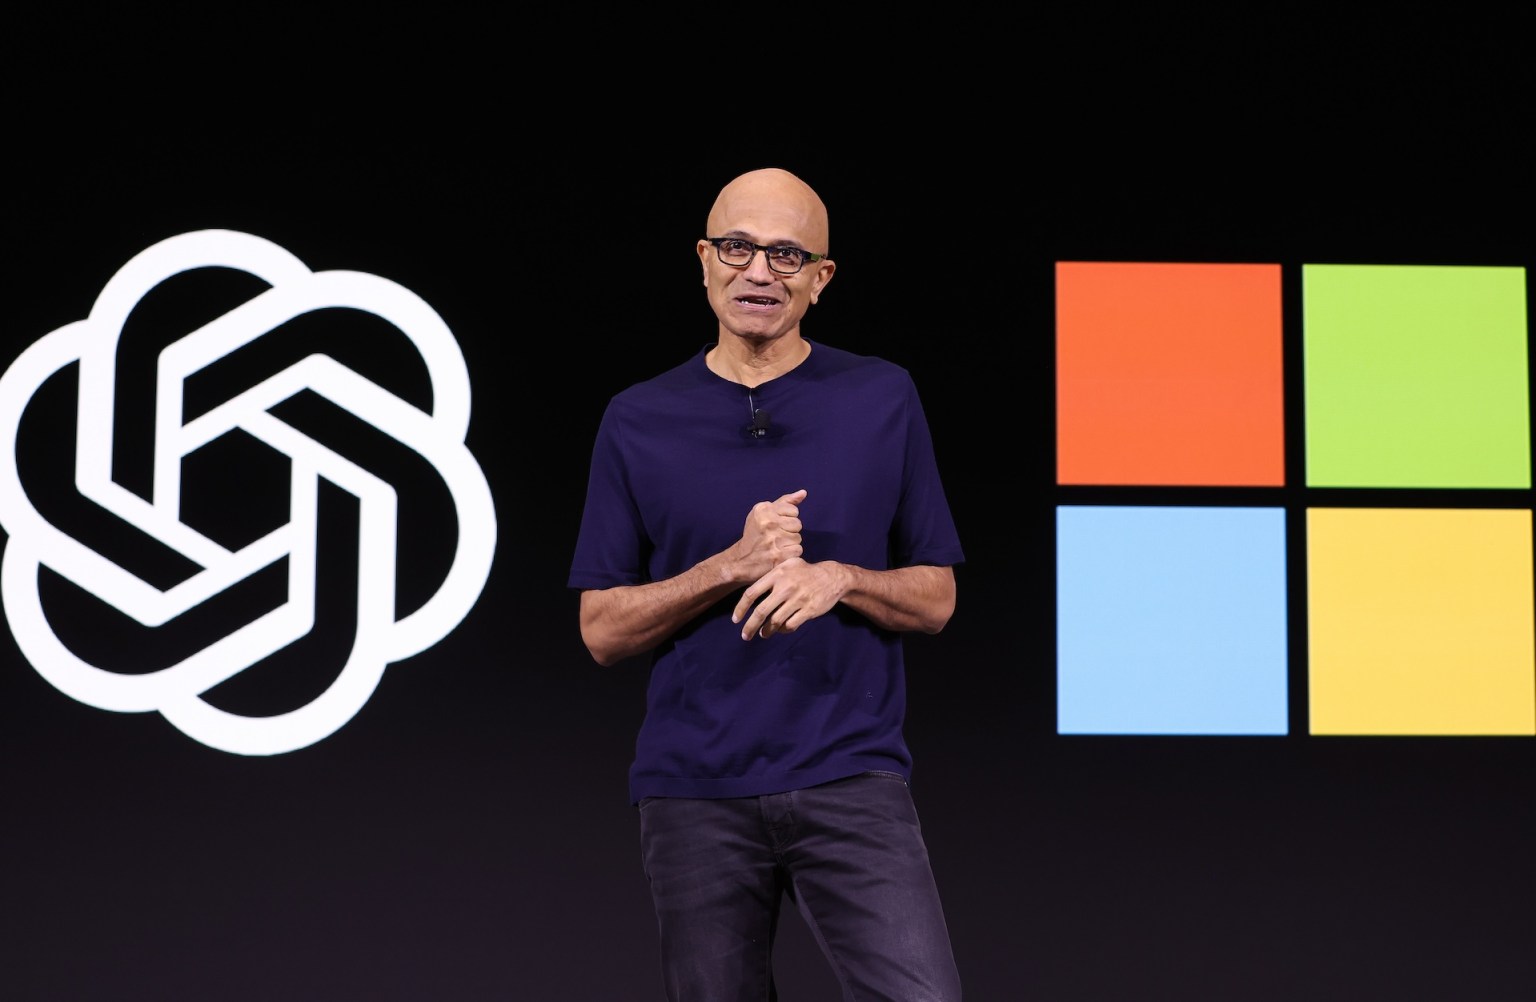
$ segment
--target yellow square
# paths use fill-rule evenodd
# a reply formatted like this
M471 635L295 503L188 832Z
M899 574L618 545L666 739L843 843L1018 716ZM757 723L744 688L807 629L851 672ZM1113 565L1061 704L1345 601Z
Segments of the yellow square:
M1536 735L1536 647L1533 643L1532 517L1525 509L1313 508L1307 513L1310 733L1340 735Z

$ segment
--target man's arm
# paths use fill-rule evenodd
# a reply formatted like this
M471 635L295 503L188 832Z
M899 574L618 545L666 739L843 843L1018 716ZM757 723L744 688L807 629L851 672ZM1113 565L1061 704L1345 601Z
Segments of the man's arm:
M800 489L772 501L757 502L748 514L741 537L726 549L703 560L674 577L655 582L582 591L580 598L580 628L583 641L594 659L605 667L654 648L679 628L739 587L758 580L780 562L799 558L801 550L799 507L807 493Z
M738 586L731 574L730 563L724 553L708 558L678 576L658 582L583 591L580 596L580 628L583 641L594 659L605 667L652 649L678 629Z
M806 622L824 614L840 601L886 630L939 633L953 614L956 600L956 584L952 566L919 565L878 571L830 560L812 563L797 558L783 561L747 588L733 611L733 622L743 622L742 639L793 631Z

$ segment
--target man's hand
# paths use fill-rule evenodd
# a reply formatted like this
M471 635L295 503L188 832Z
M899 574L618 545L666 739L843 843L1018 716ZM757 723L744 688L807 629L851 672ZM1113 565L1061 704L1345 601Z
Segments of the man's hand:
M745 590L732 613L732 623L739 623L746 617L742 632L743 640L792 632L805 623L826 613L839 601L847 589L849 578L844 566L834 561L808 563L798 556L783 561Z
M746 619L741 636L744 640L792 631L841 603L883 629L901 632L916 631L932 634L941 631L954 611L956 590L953 566L918 565L882 570L872 570L831 560L808 563L800 558L786 560L752 584L743 593L732 614L733 624Z
M735 577L755 581L786 560L800 557L802 553L799 507L807 495L805 488L781 496L775 500L759 502L752 507L745 521L741 538L733 548L733 557L737 565Z

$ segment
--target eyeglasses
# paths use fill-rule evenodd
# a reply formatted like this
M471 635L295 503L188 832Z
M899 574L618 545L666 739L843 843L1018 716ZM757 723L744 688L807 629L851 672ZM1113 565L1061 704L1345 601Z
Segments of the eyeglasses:
M725 265L740 268L748 266L757 252L762 251L770 269L778 274L791 275L798 273L806 263L814 263L824 259L826 254L814 254L797 247L784 245L774 246L760 245L744 239L719 237L705 239L716 248L718 259Z

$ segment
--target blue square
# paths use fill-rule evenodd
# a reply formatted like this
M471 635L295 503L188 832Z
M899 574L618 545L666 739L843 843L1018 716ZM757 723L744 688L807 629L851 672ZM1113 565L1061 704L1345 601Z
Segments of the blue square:
M1278 735L1288 731L1285 511L1281 508L1090 506L1057 507L1057 612L1058 734Z

